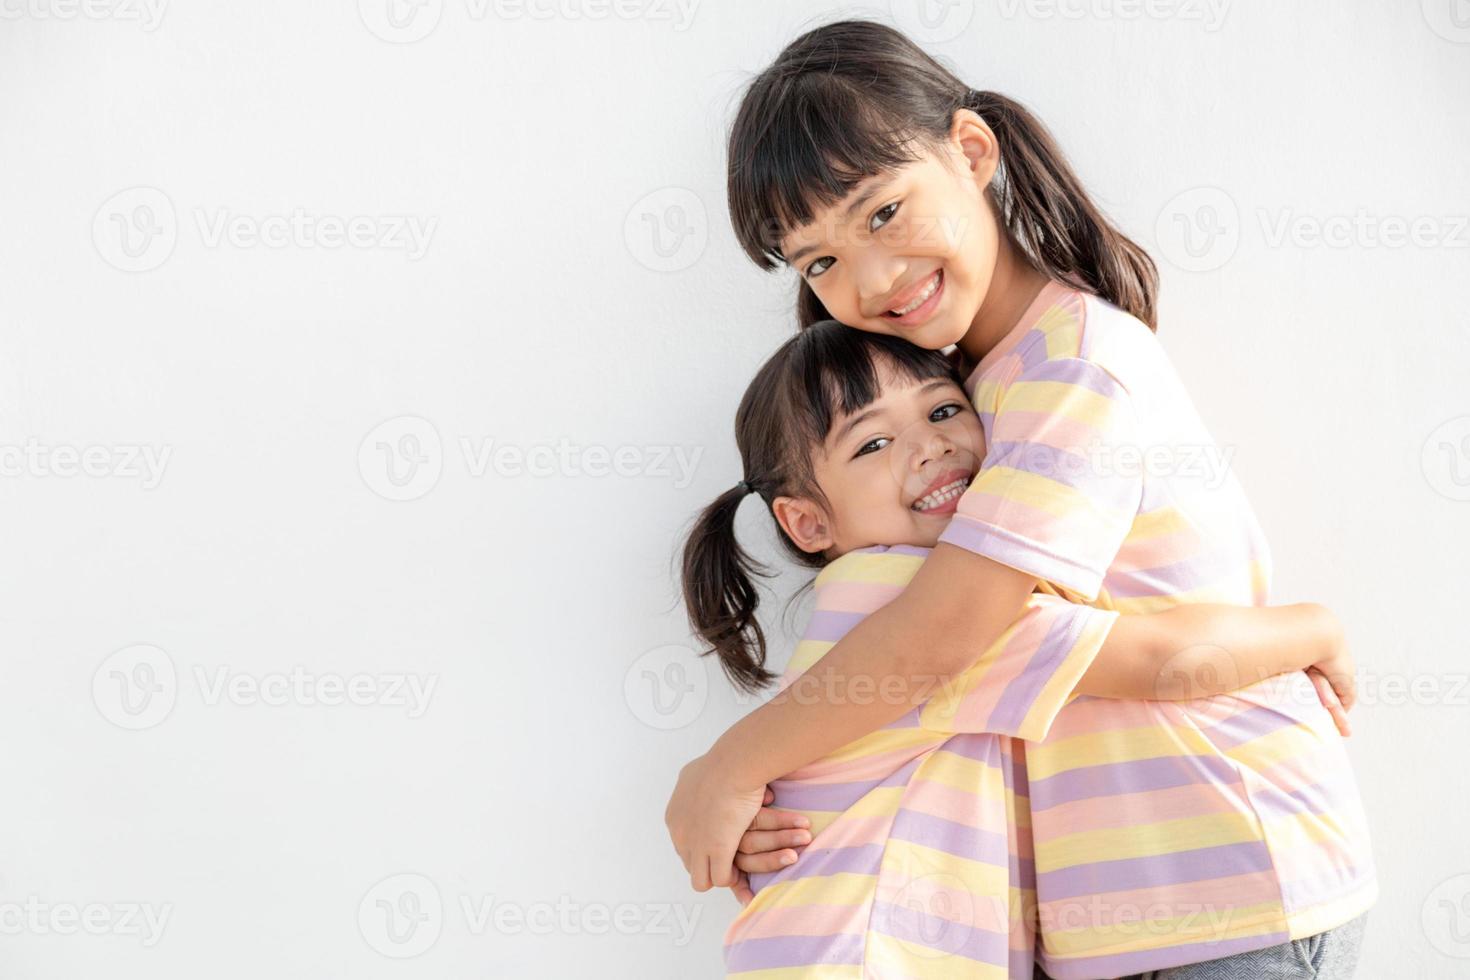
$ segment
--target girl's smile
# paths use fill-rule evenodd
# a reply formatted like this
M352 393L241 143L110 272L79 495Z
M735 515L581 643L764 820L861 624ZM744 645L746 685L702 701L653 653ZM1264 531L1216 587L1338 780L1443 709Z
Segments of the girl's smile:
M900 290L896 298L882 315L891 319L904 326L911 327L921 325L929 319L937 309L942 297L944 284L943 269L940 268L915 286L910 286Z

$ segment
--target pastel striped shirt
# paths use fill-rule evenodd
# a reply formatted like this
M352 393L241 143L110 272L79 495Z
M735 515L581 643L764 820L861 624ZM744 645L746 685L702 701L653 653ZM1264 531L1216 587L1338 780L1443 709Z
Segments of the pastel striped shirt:
M776 806L808 815L814 836L796 864L775 874L750 876L755 897L732 923L724 940L727 975L752 980L852 980L871 977L1000 978L1031 976L1035 943L1034 879L1027 826L1024 760L1010 734L1041 738L1100 647L1117 614L1034 594L1019 618L975 665L958 677L905 699L921 703L901 719L772 784ZM924 548L898 547L854 551L829 564L815 580L815 611L779 685L791 697L823 695L790 686L860 620L898 595L928 554ZM905 696L891 690L876 685L873 696Z
M1115 977L1226 956L1323 932L1367 911L1377 894L1364 813L1342 740L1303 673L1253 683L1229 696L1189 701L1125 702L1079 697L1062 709L1047 736L1026 747L1042 966L1057 980ZM1267 603L1271 560L1251 508L1153 333L1140 321L1096 297L1050 282L1011 331L979 364L966 384L986 432L987 456L941 540L1038 576L1068 598L1125 613L1151 612L1184 602ZM1164 677L1162 684L1188 683L1189 677Z

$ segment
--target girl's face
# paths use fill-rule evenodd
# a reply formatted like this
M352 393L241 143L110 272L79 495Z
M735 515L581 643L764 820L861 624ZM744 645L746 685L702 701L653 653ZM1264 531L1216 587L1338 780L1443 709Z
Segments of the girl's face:
M876 545L933 547L954 513L959 498L977 472L984 453L984 432L962 389L950 379L912 380L895 376L891 369L879 368L883 381L880 397L858 412L838 418L812 460L816 481L826 501L778 496L771 507L786 533L802 550L834 558L854 549Z
M973 326L991 285L1002 240L994 209L986 190L999 164L999 151L992 132L974 112L957 111L950 137L936 150L925 149L919 160L893 173L867 179L840 202L816 214L812 222L788 232L779 243L787 262L805 279L834 319L863 330L898 335L921 347L936 350L960 342Z

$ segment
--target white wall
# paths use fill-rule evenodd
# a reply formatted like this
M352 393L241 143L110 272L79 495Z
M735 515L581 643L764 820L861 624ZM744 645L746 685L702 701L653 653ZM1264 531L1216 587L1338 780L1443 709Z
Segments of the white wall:
M431 0L394 28L380 0L349 3L9 0L0 3L0 588L0 973L8 977L715 977L732 897L692 894L663 834L662 809L677 768L747 708L691 654L670 571L676 533L705 501L740 477L730 435L733 407L751 372L789 327L790 279L758 272L738 253L724 214L722 139L742 83L802 28L841 4L670 0L572 0ZM1383 889L1360 976L1460 977L1470 970L1470 852L1463 833L1470 708L1463 609L1470 576L1470 228L1470 14L1462 0L1255 2L960 0L924 36L974 84L1023 98L1049 122L1104 205L1162 261L1163 337L1255 502L1275 549L1279 600L1320 599L1342 614L1370 683L1351 746L1372 818ZM422 896L420 931L397 943L378 903ZM485 446L535 452L553 475L516 475L511 457L476 456ZM249 237L298 212L303 226L272 246ZM1382 236L1420 217L1420 242L1385 248ZM918 24L907 0L861 10ZM159 930L127 918L129 902L168 916ZM323 705L351 682L365 704ZM621 475L588 476L618 447ZM1301 236L1321 227L1347 236L1330 246Z

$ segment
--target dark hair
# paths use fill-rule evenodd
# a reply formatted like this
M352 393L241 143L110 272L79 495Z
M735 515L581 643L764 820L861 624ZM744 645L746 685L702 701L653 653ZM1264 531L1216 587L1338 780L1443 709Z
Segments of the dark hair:
M939 378L961 381L951 361L939 352L926 350L897 337L860 331L828 319L811 326L783 344L760 369L743 395L736 414L735 434L744 472L743 481L722 494L699 515L685 543L682 558L683 594L693 630L716 653L729 679L742 690L755 691L777 676L765 668L766 640L756 616L759 595L755 579L771 573L737 542L735 516L748 491L758 494L768 507L779 496L800 496L823 499L814 477L812 451L823 444L835 421L867 406L881 395L884 368L907 380L922 381ZM803 551L776 525L786 555L803 566L821 568L823 557Z
M787 232L810 222L816 211L838 203L866 178L890 172L916 160L913 140L931 147L948 136L956 110L974 110L996 134L1002 160L992 187L1001 222L1016 243L1048 277L1100 296L1156 329L1157 268L1144 250L1120 232L1093 203L1045 126L1022 105L997 93L972 90L900 32L875 22L847 20L816 28L794 40L752 82L741 103L728 142L727 196L732 223L744 252L765 270L786 262L778 244ZM830 316L805 279L801 281L796 311L803 327Z

